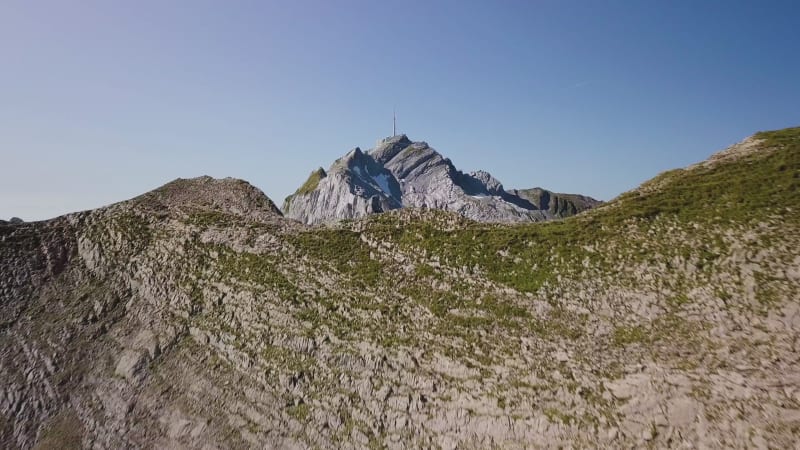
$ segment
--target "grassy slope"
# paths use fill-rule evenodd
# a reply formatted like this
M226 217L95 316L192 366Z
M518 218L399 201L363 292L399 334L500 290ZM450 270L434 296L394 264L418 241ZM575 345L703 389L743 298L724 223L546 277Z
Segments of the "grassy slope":
M763 141L760 151L730 161L667 172L646 183L659 188L630 191L601 208L576 217L545 223L505 225L473 223L440 211L386 213L335 228L319 227L287 237L300 254L319 262L350 279L356 297L389 290L408 299L437 317L466 327L477 324L503 326L524 324L524 329L541 327L528 311L494 293L481 292L464 280L471 276L482 277L520 292L541 295L558 306L560 293L590 279L601 279L607 289L638 288L642 279L659 279L659 285L651 288L675 305L688 301L694 289L709 287L725 298L744 289L742 280L733 286L716 279L718 273L739 270L729 256L739 239L738 235L767 221L778 225L759 234L760 241L748 243L755 249L767 247L771 241L782 243L780 233L799 227L800 193L797 189L800 169L800 128L761 133L755 136ZM387 315L374 327L392 330L393 326L412 319L397 307L361 299L356 307L376 308ZM414 273L398 272L398 265L381 262L381 248L390 253L406 255L405 265L415 265ZM755 292L759 299L767 302L780 293L780 282L775 280L776 289L765 283ZM570 335L570 325L567 319L556 325ZM447 278L448 289L428 288ZM452 315L450 310L470 310L472 315ZM619 337L623 342L631 337L623 331ZM407 341L410 336L401 332L398 338ZM323 321L326 314L315 314Z
M321 167L316 170L311 172L308 178L303 185L298 188L295 193L289 196L285 200L284 207L287 207L295 196L309 193L315 190L318 186L320 181L327 176L326 172Z
M374 218L372 231L408 247L418 247L458 266L477 267L486 272L490 278L523 291L535 291L554 276L552 258L580 263L585 258L595 259L597 255L585 247L618 239L631 225L644 230L656 223L671 220L684 225L691 223L703 225L735 223L749 225L775 214L783 220L797 225L800 206L800 127L783 130L759 133L756 137L764 140L763 149L773 149L765 154L755 153L733 163L722 163L712 167L699 167L689 170L675 170L663 174L650 182L660 184L660 188L649 192L633 191L623 194L608 205L585 215L548 223L508 225L473 224L457 229L445 231L423 221L399 228L394 226L392 216L385 215Z
M382 343L400 342L411 344L419 339L406 325L415 321L420 307L432 316L426 331L491 346L492 342L477 336L482 330L523 335L531 332L575 340L584 334L582 318L566 311L566 297L591 285L606 295L621 290L656 296L667 309L684 308L693 302L698 290L709 290L723 300L745 297L747 280L730 281L719 274L735 274L742 263L730 257L742 244L750 254L763 249L792 256L781 233L793 233L799 226L800 195L796 189L800 170L800 128L758 134L763 150L729 162L668 172L652 180L660 189L633 191L590 213L560 221L532 224L496 225L470 222L443 211L398 211L374 216L336 228L317 227L288 237L299 253L350 279L349 308L373 311L371 320L346 323L339 314L325 315L336 308L316 297L306 306L316 324L346 330L341 337L355 336L366 327L382 335ZM659 335L662 340L690 328L665 318L660 322L619 327L609 338L620 346ZM485 278L499 285L546 300L555 308L547 317L535 315L525 303L490 288L471 284L470 279ZM787 295L786 284L765 267L754 275L759 282L754 296L763 306ZM396 296L412 302L410 307L375 299ZM754 239L743 244L742 235L768 222ZM387 263L386 257L403 256L403 264Z
M544 390L562 387L565 381L550 378L550 370L558 370L547 356L540 356L532 366L521 365L495 391L507 414L532 414L519 404L506 405L504 395L528 395L533 404L551 405L543 409L549 420L594 427L600 415L624 423L616 408L594 394L607 383L621 376L624 365L649 361L682 373L693 372L702 380L738 359L757 362L778 347L773 343L762 347L747 327L741 336L730 330L722 340L708 331L736 329L727 322L767 320L786 301L798 297L797 285L783 271L794 262L800 226L800 128L758 133L759 151L666 173L596 210L560 221L532 224L496 225L470 222L442 211L395 211L333 228L318 227L290 238L298 253L312 260L329 262L318 267L338 273L351 280L347 298L313 298L302 313L315 330L335 329L337 336L346 339L373 341L386 348L421 348L433 354L438 352L480 372L481 383L492 385L495 365L508 365L521 351L516 342L532 339L549 352L566 347L582 365L573 370L586 397L581 401L592 411L579 416L567 400L540 403L543 395L525 391L525 374L536 373ZM698 381L695 395L710 412L744 405L723 397L703 398L710 386ZM450 392L459 392L458 383L445 383ZM544 313L539 308L542 299L551 307ZM705 318L722 314L722 323Z

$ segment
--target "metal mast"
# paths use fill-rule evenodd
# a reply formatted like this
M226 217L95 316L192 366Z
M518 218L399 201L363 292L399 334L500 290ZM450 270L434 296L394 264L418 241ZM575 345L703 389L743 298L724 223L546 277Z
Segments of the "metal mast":
M396 136L396 113L394 109L393 110L393 137Z

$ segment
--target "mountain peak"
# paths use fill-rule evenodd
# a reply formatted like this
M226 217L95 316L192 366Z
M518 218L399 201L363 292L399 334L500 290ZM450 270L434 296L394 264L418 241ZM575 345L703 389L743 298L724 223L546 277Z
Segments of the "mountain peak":
M371 160L358 146L349 151L343 156L339 158L330 166L329 171L330 173L339 172L346 172L351 170L355 166L363 165L367 159Z
M414 142L404 134L378 140L375 148L364 152L356 147L334 162L328 173L337 175L313 184L313 189L306 189L308 182L284 203L284 211L287 216L308 223L353 218L403 207L421 207L453 211L473 220L491 222L538 221L579 212L587 205L561 210L563 214L553 215L547 207L538 208L529 201L505 190L501 182L485 171L464 174L455 167L452 162L423 141Z
M252 218L260 218L282 214L269 197L265 195L262 191L244 180L229 177L219 180L207 175L188 179L178 178L156 189L131 200L135 204L149 208L163 210L175 210L187 213L199 211L215 211Z
M401 143L410 144L412 141L408 138L406 134L400 134L393 136L387 137L380 140L376 143L376 146L397 143Z
M394 136L382 139L377 142L375 148L367 152L379 163L384 164L390 160L400 152L414 143L404 134L396 136Z

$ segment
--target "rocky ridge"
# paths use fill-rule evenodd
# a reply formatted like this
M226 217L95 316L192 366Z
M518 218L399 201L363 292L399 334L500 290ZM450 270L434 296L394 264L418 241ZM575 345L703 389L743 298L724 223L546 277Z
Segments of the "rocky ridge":
M601 207L565 220L531 224L475 223L455 213L433 209L403 208L331 226L308 226L284 218L264 194L244 181L204 178L177 181L126 202L41 222L0 225L0 446L7 448L449 448L615 447L795 448L800 442L800 361L797 348L800 312L800 128L760 134L709 163L667 173ZM475 175L486 186L493 184L484 174Z
M313 172L306 183L285 201L282 209L288 217L310 224L357 218L404 207L430 208L456 212L470 219L483 222L534 222L554 218L566 217L596 206L602 203L587 197L556 194L539 188L535 196L528 191L506 191L500 182L485 171L462 173L450 161L424 142L412 142L405 134L380 140L375 148L363 153L358 147L335 162L327 173L322 169Z

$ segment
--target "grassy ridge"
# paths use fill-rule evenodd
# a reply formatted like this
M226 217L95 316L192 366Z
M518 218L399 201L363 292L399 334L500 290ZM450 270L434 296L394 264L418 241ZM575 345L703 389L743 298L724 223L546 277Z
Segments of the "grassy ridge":
M314 191L318 186L320 181L327 176L326 172L321 167L316 170L312 172L302 186L299 187L295 192L295 193L289 196L285 200L285 208L290 204L292 198L297 195L307 194Z
M662 174L651 182L660 183L660 189L648 192L633 191L622 195L616 201L625 211L627 215L634 217L651 218L661 214L674 214L686 220L699 221L715 220L740 221L756 218L767 209L797 206L800 202L800 128L790 128L783 130L757 133L755 138L763 140L761 151L742 156L734 163L724 162L714 165L697 167L687 170L675 170Z
M800 203L800 127L783 130L759 133L756 137L764 141L759 151L742 156L734 162L724 161L716 164L666 172L651 182L660 184L658 189L631 191L620 196L607 206L581 216L547 223L507 225L473 224L450 230L444 229L429 221L413 221L398 227L389 214L372 218L370 231L409 250L415 249L435 256L450 265L485 272L489 278L522 291L537 291L544 283L557 278L557 266L602 264L602 256L590 250L595 244L617 240L632 226L640 230L648 230L656 220L677 220L681 223L745 223L775 214L797 223ZM681 250L687 254L697 254L701 265L716 258L711 243L705 248ZM646 258L649 251L635 247L642 242L627 242L628 251Z

